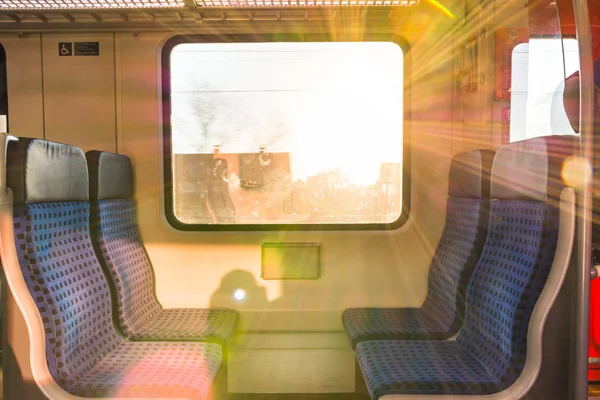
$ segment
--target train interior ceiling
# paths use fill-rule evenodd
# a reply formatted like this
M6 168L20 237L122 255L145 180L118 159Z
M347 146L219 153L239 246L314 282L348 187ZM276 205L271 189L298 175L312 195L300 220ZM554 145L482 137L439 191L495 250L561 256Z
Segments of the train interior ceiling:
M591 273L592 229L594 114L594 91L600 80L600 21L600 2L589 0L435 0L0 0L0 176L0 254L2 262L2 392L5 399L161 398L168 399L432 399L447 395L507 399L582 399L600 392L600 323L595 330L594 304L600 297Z

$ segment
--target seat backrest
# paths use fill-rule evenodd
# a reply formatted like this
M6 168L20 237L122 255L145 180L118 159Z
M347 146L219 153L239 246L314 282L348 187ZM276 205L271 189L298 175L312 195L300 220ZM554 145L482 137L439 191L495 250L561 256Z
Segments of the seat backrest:
M469 283L466 302L465 318L462 330L457 339L459 346L479 360L490 374L506 387L510 386L522 372L527 357L527 335L530 318L553 264L558 238L559 214L558 199L564 186L561 175L564 160L573 153L576 140L573 136L553 136L526 140L505 145L497 151L492 168L490 217L487 236L482 254Z
M463 319L466 288L470 277L483 248L488 220L490 185L489 178L494 154L494 150L477 150L458 154L453 158L450 169L446 219L443 232L430 265L428 281L428 294L422 307L423 311L436 320L445 331L453 333L459 329Z
M18 142L10 142L7 152L7 185L13 190L15 239L19 262L29 290L36 303L44 324L46 340L46 356L50 372L57 383L67 390L98 361L118 346L122 341L113 324L111 298L107 280L95 256L89 234L88 176L85 156L79 148L37 139L20 138Z
M90 182L91 220L92 237L100 260L106 270L114 290L117 304L118 324L125 335L129 336L135 333L143 323L159 313L162 308L155 295L155 281L153 267L138 233L135 204L133 197L133 171L130 159L123 155L97 151L88 151L86 157L88 162Z

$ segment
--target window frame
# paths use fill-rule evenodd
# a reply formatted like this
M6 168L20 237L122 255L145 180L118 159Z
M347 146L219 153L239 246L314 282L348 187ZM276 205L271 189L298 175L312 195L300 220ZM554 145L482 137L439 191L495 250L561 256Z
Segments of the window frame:
M363 230L376 231L396 230L408 222L410 211L411 189L410 102L410 76L411 64L409 43L402 37L393 33L363 34L358 41L351 32L341 38L328 34L233 34L223 35L207 34L177 35L166 41L160 53L161 65L162 150L164 208L165 218L172 227L181 231L359 231ZM181 221L176 217L174 207L172 151L170 58L172 50L179 44L190 43L258 43L281 42L358 42L391 42L397 44L403 52L403 119L402 204L400 216L395 220L388 223L381 223L287 224L188 224Z

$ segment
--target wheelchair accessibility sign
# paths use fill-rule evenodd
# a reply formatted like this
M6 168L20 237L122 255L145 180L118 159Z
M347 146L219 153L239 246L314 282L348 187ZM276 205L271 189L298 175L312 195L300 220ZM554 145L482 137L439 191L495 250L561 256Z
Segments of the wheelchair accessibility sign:
M73 54L72 50L73 45L72 42L60 42L59 45L59 56L72 56Z
M65 56L100 56L100 42L58 42L58 55L62 57Z

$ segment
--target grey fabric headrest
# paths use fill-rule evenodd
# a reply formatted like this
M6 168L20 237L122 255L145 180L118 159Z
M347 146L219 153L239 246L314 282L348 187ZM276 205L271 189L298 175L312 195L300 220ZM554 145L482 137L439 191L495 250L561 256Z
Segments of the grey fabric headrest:
M558 201L561 191L566 185L563 181L561 173L565 159L573 155L577 144L577 138L573 136L550 136L524 140L505 145L498 149L493 163L491 183L491 199L554 201Z
M490 195L490 176L495 151L486 149L460 153L453 157L450 169L449 180L449 197L466 198L489 199Z
M87 159L89 169L90 191L90 197L91 201L110 199L129 199L133 198L133 170L131 162L127 156L108 152L96 151L88 151L85 155Z
M64 201L88 201L88 173L86 160L83 151L76 147L40 139L26 138L19 138L18 142L10 142L7 149L7 186L13 190L14 204L21 204Z

